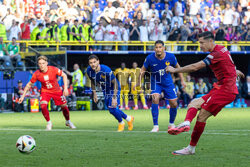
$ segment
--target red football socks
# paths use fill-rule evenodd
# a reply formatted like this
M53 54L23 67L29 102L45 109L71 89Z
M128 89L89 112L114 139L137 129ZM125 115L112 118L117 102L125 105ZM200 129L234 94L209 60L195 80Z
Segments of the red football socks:
M41 104L41 107L42 113L47 122L51 120L50 119L48 108L47 109L48 104Z
M195 118L198 111L199 110L193 107L192 107L188 109L186 116L185 121L189 121L191 123L194 118Z
M205 128L206 122L202 122L196 121L196 123L191 136L191 140L190 145L192 146L196 146L199 140L199 139L203 132Z
M61 107L63 114L67 122L69 119L69 110L67 106L63 106L65 107Z

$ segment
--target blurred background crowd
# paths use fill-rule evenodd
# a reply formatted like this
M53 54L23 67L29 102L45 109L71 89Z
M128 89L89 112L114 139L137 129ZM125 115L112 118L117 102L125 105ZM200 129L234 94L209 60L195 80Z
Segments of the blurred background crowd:
M155 0L2 0L0 7L0 36L11 41L14 37L18 40L77 41L144 41L155 41L159 39L166 41L189 41L196 42L198 33L205 31L213 31L217 41L227 41L230 43L236 43L240 41L250 41L250 2L247 0ZM228 48L232 51L240 51L250 50L249 47L240 47L236 45ZM111 50L112 47L95 46L92 50ZM128 46L122 46L120 50L136 50L139 48L128 48ZM196 50L198 47L189 47L184 50ZM182 45L175 49L181 51L185 49Z

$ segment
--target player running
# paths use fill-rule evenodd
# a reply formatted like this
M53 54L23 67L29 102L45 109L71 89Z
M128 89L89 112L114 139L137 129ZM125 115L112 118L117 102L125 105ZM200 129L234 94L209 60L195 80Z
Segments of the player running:
M119 98L121 89L120 84L116 77L114 75L110 68L107 66L99 63L99 59L96 55L92 55L88 57L89 62L89 66L87 69L87 73L91 81L91 86L93 93L93 98L95 103L99 102L98 101L98 98L96 92L96 84L100 84L105 98L105 103L108 108L109 108L109 112L117 119L119 123L118 126L118 132L120 132L124 131L125 124L123 120L124 119L127 121L128 125L128 130L131 131L133 130L133 124L134 118L135 117L126 115L124 112L119 109Z
M237 93L238 95L238 90L236 85L236 81L237 75L244 78L244 74L237 70L229 52L224 46L214 44L214 37L213 33L207 31L199 34L199 41L201 49L205 52L210 52L210 54L203 60L196 63L181 67L174 68L170 66L166 67L166 72L177 73L189 72L193 72L205 67L208 66L212 69L218 81L218 82L214 84L214 88L206 95L200 98L194 100L189 104L187 114L184 122L179 125L175 128L169 130L168 133L174 135L176 135L182 132L186 132L190 130L190 124L200 109L194 129L191 136L191 142L186 148L173 152L174 155L189 155L195 153L195 149L200 137L202 134L206 125L206 121L211 115L216 116L221 110L224 106L234 101Z
M65 96L68 96L67 82L67 78L66 74L59 69L53 66L48 66L48 62L47 57L43 56L39 56L37 62L38 62L39 70L36 71L33 75L31 79L25 87L24 92L22 96L19 100L19 103L22 103L26 94L34 83L37 81L40 81L42 85L41 92L40 105L42 112L42 113L47 122L46 130L52 130L52 123L50 119L49 112L47 107L49 102L51 98L54 100L55 104L61 107L63 114L66 120L66 126L68 126L73 129L75 129L76 128L72 122L70 121L69 110L67 106L67 102ZM64 91L61 90L57 81L57 76L61 76L63 77L64 85Z
M169 122L168 129L174 128L175 127L174 123L177 113L177 95L174 83L173 82L171 74L165 72L165 68L170 65L176 67L180 67L175 57L172 53L165 52L165 49L163 41L159 40L155 42L155 53L148 55L141 69L141 72L139 82L141 82L141 78L144 78L145 73L147 69L150 69L151 79L151 87L152 93L151 91L152 99L152 109L151 109L153 120L154 126L151 132L158 132L159 130L158 120L159 110L159 103L161 96L161 92L164 92L164 98L168 100L169 100L170 108L169 112L170 116ZM182 74L178 74L181 80L182 86L185 87L185 84L184 79ZM141 83L137 83L137 86L141 85Z

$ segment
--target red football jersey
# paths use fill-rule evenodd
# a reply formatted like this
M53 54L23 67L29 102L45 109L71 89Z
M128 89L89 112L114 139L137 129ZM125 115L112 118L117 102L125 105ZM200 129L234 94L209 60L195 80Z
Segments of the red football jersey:
M232 59L229 51L225 47L220 45L216 45L214 49L203 61L204 61L206 65L210 65L209 66L214 73L218 81L217 84L219 85L220 89L230 93L238 94L238 90L236 84L237 75L236 72L236 68Z
M35 83L37 80L41 82L42 86L41 90L41 94L43 92L53 93L57 92L61 92L63 90L61 90L57 80L57 76L61 76L63 71L57 68L52 66L48 66L48 68L47 72L44 73L39 70L36 71L33 75L30 81L33 83Z

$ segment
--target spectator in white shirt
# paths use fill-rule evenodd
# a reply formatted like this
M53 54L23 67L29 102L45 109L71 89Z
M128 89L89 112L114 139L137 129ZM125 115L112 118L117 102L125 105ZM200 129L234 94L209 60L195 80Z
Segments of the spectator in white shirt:
M21 30L16 23L16 21L14 20L12 20L12 24L9 30L7 30L7 31L9 35L8 36L8 40L10 41L14 38L18 40L19 38L19 34L21 31Z
M155 4L153 4L155 3L151 4L151 9L148 10L147 17L150 18L151 17L153 13L155 13L155 17L158 18L159 18L159 13L157 9L155 9Z
M147 24L147 20L143 20L143 22L141 26L139 27L140 35L140 40L141 42L145 42L148 41L148 28L146 24Z
M173 16L173 14L171 10L169 10L169 5L167 4L165 4L165 11L164 9L161 13L161 16L163 16L165 12L166 16L166 18L169 19L170 23Z
M103 21L101 19L99 23L99 24L94 27L95 40L98 41L102 41L104 40L104 36L105 28L103 25ZM102 50L102 46L100 45L95 45L94 49L99 51Z
M232 24L235 28L236 27L240 25L240 15L238 11L235 10L237 9L233 6L232 8L233 12L233 17Z
M183 10L182 12L183 7L182 0L178 0L175 4L174 11L178 11L179 12L179 16L183 17L184 15ZM166 8L165 7L165 9L166 9Z
M104 11L108 10L109 16L110 18L114 18L114 13L115 15L116 8L112 6L112 2L110 1L109 0L107 7L104 8Z
M149 32L150 36L149 37L150 41L156 41L160 39L160 36L162 32L162 28L163 27L159 26L159 22L160 21L156 20L154 21L154 25L149 28L151 30Z
M200 8L200 3L196 0L191 0L189 4L189 14L191 17L195 17L198 12L199 12Z
M175 22L178 22L178 28L181 28L179 27L183 25L183 18L179 16L179 14L176 10L175 15L172 19L171 24L171 30L172 30L175 24Z
M127 31L122 22L123 21L119 21L118 24L119 29L118 30L118 35L119 41L123 41L123 44L127 43L127 42L129 39L129 31ZM127 45L124 45L119 47L120 49L120 50L124 51L128 50L128 46Z
M226 7L223 11L224 18L223 23L224 25L228 25L232 24L233 17L233 13L234 13L229 4L226 4Z
M149 2L148 4L147 0L142 0L142 2L140 4L141 11L143 15L143 19L146 19L147 18L147 14L149 7Z
M107 25L105 29L104 40L105 41L115 41L117 37L117 32L118 28L119 27L115 26L115 20L111 20L111 24ZM105 50L112 50L112 46L105 46L105 48L104 46Z
M32 32L35 27L37 27L38 24L37 23L35 19L33 18L32 18L30 26L30 32Z

